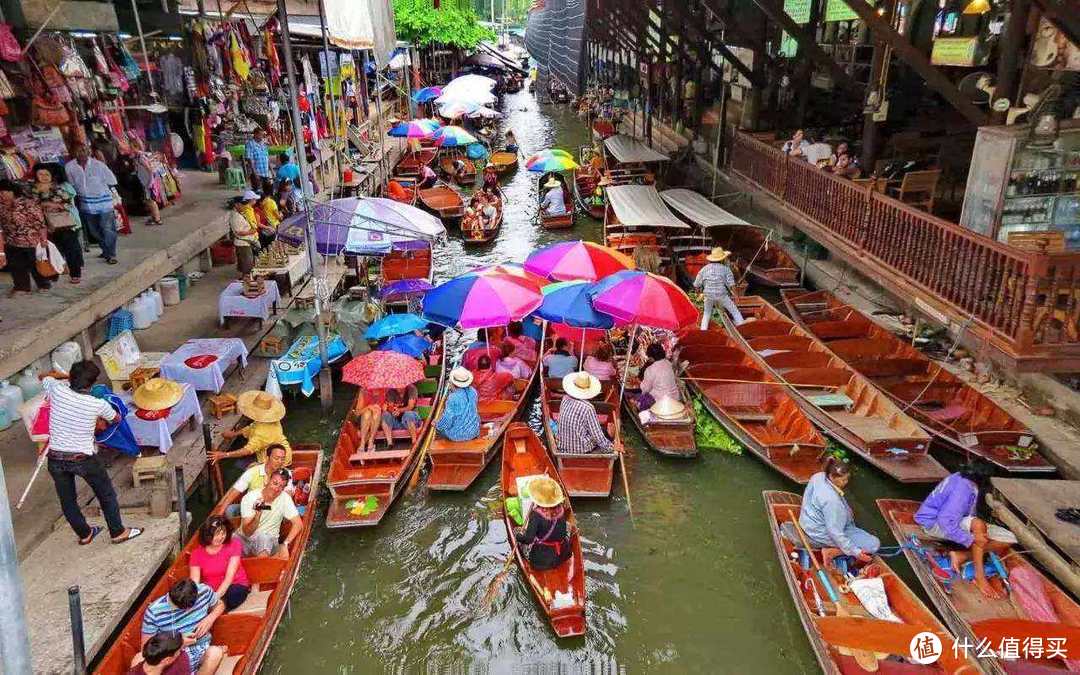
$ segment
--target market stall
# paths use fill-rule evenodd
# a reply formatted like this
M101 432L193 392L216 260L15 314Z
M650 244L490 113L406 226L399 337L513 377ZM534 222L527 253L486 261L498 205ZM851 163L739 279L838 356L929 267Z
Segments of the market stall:
M235 361L242 370L247 364L248 349L240 338L205 338L189 340L165 358L160 364L160 375L171 380L187 384L199 391L212 391L218 394L224 385L224 373Z

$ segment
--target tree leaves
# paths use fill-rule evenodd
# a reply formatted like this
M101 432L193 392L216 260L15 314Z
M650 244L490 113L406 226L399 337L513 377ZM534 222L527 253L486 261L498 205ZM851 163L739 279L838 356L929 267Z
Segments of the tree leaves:
M493 40L497 37L494 32L479 25L477 16L471 5L460 0L444 0L439 9L433 9L432 0L394 0L395 23L397 32L399 38L421 47L433 44L443 44L466 49L474 48L482 40Z

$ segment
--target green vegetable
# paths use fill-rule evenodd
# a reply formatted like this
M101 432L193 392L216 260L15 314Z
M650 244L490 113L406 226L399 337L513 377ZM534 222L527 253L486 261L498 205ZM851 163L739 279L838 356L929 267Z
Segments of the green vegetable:
M695 439L699 447L710 448L737 455L743 454L744 447L727 432L724 428L712 415L704 405L698 396L693 396L693 404L695 415Z

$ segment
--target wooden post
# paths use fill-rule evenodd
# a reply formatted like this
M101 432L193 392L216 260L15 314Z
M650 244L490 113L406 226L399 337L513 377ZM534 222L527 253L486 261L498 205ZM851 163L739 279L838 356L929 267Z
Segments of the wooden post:
M1019 64L1022 59L1027 20L1030 10L1030 0L1012 0L1009 17L1004 28L999 49L999 55L996 72L996 83L993 97L995 100L1005 98L1015 105L1018 91L1020 69ZM1008 110L996 111L991 108L991 119L994 124L1005 124Z
M880 129L881 124L873 119L873 112L865 112L862 139L862 151L860 161L864 175L870 175L878 154ZM887 64L886 58L887 48L885 42L872 34L871 38L874 42L867 93L878 90L879 100L884 101L885 87L878 89L878 85ZM895 8L896 0L891 0L885 4L885 20L891 25Z
M807 55L803 47L799 45L797 55L800 61L794 85L798 86L797 103L797 126L802 127L804 123L811 89L812 59ZM811 0L810 13L807 30L816 42L821 12L822 0Z

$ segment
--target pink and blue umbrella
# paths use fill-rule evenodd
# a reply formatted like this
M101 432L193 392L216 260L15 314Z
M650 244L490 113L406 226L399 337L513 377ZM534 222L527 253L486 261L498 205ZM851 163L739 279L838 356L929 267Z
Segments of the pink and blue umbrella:
M542 296L532 283L522 277L493 273L483 275L465 274L438 285L426 294L423 300L423 316L428 320L447 326L456 326L462 329L503 326L512 321L520 320L537 309L542 304Z
M630 270L625 270L611 275L592 285L590 295L594 309L609 315L619 324L635 324L671 330L679 330L696 324L700 319L698 311L684 291L669 279L652 273Z
M541 173L571 171L581 167L571 158L558 155L546 155L538 157L536 156L526 164L528 172Z
M455 126L446 126L437 130L432 137L436 144L442 147L456 147L468 145L479 142L476 137L461 127Z
M582 241L569 241L556 243L540 248L529 255L524 264L526 270L539 276L558 281L580 280L595 281L619 271L635 268L633 259L613 249L592 242Z
M400 122L391 127L388 133L389 136L403 138L430 138L440 129L441 125L437 120L429 119L424 118Z
M584 281L567 281L547 285L542 289L543 301L535 313L545 320L580 328L608 329L615 324L611 316L595 310L589 294L594 285Z
M430 102L436 98L442 95L443 91L441 87L435 86L425 87L413 93L412 97L415 103L425 104Z

